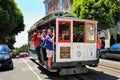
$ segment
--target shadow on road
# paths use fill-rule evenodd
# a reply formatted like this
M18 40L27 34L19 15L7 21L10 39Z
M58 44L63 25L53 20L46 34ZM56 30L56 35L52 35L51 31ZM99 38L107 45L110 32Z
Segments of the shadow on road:
M90 78L90 80L118 80L119 78L116 77L114 76L109 75L101 71L101 72L100 71L95 71L95 70L89 69L89 72L87 74L77 74L77 75L61 76L57 72L49 72L47 69L44 68L38 63L34 59L31 59L33 62L38 65L38 69L42 72L40 74L44 74L48 76L48 78L46 78L46 80L48 79L49 80L50 79L50 80L69 80L69 79L66 79L66 77L71 77L71 76L76 78L76 80L87 80L88 78ZM87 78L87 79L84 79L84 78ZM80 79L83 78L83 79ZM71 79L70 79L71 80Z
M87 76L94 79L95 80L94 78L96 78L98 80L116 80L120 79L116 77L105 73L102 71L97 71L90 69L89 68L89 72L84 76Z
M38 69L41 71L40 74L44 74L48 76L49 77L44 79L48 80L46 79L50 80L48 79L53 80L64 80L60 78L64 78L58 74L60 73L55 72L51 72L46 69L43 67L33 59L31 59L34 63L38 65Z
M120 59L115 59L111 58L107 58L104 60L116 61L116 62L120 62Z

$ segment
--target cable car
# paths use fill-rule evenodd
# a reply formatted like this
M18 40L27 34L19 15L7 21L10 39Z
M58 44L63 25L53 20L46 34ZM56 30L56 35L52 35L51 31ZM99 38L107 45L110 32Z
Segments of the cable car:
M53 45L54 43L54 54L52 58L52 67L57 70L60 74L61 75L77 74L82 73L86 73L88 72L88 68L85 66L97 66L99 62L99 61L96 49L97 37L97 21L92 20L80 19L74 14L69 12L55 12L47 15L38 21L32 26L28 32L28 37L29 51L35 58L37 57L35 52L34 51L34 45L32 41L31 42L32 35L34 31L40 31L43 29L47 29L51 28L55 34L55 39Z

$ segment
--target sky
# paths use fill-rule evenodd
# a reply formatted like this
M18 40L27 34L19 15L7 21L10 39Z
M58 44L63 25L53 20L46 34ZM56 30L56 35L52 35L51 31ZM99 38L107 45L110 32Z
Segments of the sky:
M15 42L14 47L20 47L25 44L28 44L28 36L27 32L34 23L40 19L45 16L45 5L43 4L43 0L15 0L16 4L17 3L19 9L20 7L22 14L23 12L24 20L25 27L24 31L23 31L19 33L18 34L17 36L16 34L16 44Z

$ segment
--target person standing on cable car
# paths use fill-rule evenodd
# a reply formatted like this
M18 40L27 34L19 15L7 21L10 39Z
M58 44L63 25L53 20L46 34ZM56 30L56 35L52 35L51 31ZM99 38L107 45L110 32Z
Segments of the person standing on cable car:
M42 44L42 52L44 60L44 65L47 66L47 58L46 47L46 43L45 38L47 34L46 30L44 29L43 28L41 36Z
M39 62L41 62L41 58L40 51L39 42L41 38L39 33L38 35L35 31L33 34L32 42L33 40L35 51L37 54Z
M47 62L48 69L51 69L52 57L54 53L53 48L54 36L54 32L53 34L51 29L48 29L47 31L47 35L45 39L46 41L46 49L48 61Z

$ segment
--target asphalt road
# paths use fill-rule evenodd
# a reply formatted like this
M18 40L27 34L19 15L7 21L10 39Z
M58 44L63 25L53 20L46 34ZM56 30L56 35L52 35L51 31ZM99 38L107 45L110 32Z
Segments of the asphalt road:
M14 69L12 70L2 70L0 73L0 80L42 80L46 78L46 75L45 77L43 73L42 75L40 69L39 71L38 65L37 65L32 61L28 58L19 58L17 59L13 59L14 67Z
M13 59L14 67L14 69L12 70L1 70L0 73L0 80L120 80L120 62L118 61L112 61L100 60L100 65L96 68L90 68L90 69L89 73L84 75L85 74L80 75L68 76L61 76L57 73L52 73L39 66L36 62L33 61L29 58L16 58L18 59ZM107 66L105 67L104 65L107 65L111 67L109 69ZM115 65L115 69L112 69L112 67L114 67ZM108 64L113 64L111 65ZM104 67L101 67L102 66ZM84 79L81 79L82 78Z

